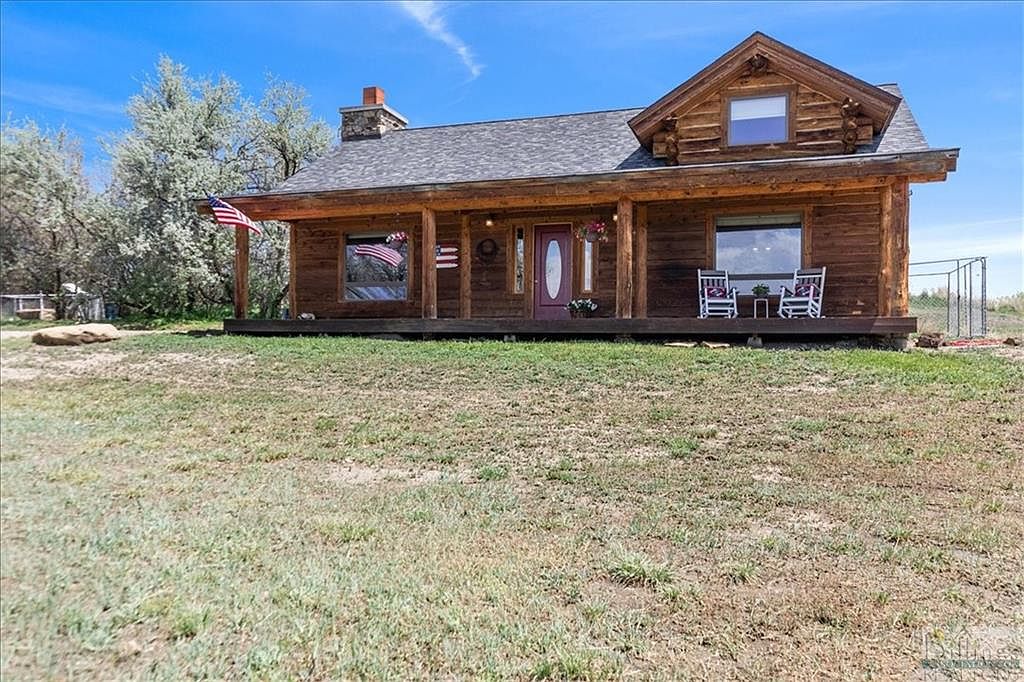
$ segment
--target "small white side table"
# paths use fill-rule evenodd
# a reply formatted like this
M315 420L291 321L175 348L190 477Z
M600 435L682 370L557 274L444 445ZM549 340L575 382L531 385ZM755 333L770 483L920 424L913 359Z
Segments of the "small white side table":
M758 315L759 308L759 304L763 304L763 318L769 318L769 299L761 297L753 299L753 317L756 318L762 317Z

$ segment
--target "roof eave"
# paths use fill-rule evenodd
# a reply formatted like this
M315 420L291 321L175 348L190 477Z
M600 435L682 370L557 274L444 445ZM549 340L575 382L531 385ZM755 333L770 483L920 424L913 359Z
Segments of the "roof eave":
M279 219L303 219L307 203L336 205L340 216L353 209L370 207L427 207L434 204L454 205L463 198L492 201L494 209L510 205L510 198L536 196L551 198L565 197L568 205L584 194L595 201L627 194L647 196L657 184L676 192L704 191L714 187L770 186L782 183L814 182L828 170L834 179L907 176L921 181L938 180L956 169L959 147L898 153L885 153L697 164L560 176L543 176L451 183L438 183L339 190L280 192L228 196L224 198L255 220ZM208 202L197 199L195 205L198 212L209 213Z

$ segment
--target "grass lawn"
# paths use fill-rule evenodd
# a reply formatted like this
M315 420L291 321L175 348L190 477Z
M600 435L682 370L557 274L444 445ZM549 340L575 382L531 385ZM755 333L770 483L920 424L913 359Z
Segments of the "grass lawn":
M6 680L46 678L489 678L592 679L905 677L919 665L921 632L965 626L1024 627L1024 357L1009 350L961 353L901 353L861 350L712 350L604 343L391 342L360 339L265 339L155 334L96 347L38 348L19 338L2 342L2 606L0 675Z

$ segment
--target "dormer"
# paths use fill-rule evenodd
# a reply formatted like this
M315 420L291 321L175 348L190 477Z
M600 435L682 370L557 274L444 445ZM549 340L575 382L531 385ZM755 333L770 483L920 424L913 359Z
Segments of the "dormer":
M798 51L758 31L697 74L628 121L640 144L670 165L712 162L852 154L886 128L899 105L900 98Z

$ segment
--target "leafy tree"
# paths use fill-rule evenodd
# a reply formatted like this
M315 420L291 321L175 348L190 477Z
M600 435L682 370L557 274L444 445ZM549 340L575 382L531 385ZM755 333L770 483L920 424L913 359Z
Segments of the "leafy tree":
M33 121L17 124L6 121L0 133L0 260L2 267L3 289L13 291L58 293L64 283L75 283L86 289L95 283L93 259L97 242L94 225L90 225L95 201L82 171L82 156L79 143L64 130L52 134L41 131Z
M163 56L158 63L156 79L144 82L142 93L131 98L127 111L133 127L109 149L113 162L111 194L116 210L115 229L108 234L118 261L120 300L144 313L171 314L226 304L231 301L232 231L215 228L195 211L193 200L207 192L229 193L246 186L246 149L251 141L245 139L238 85L223 76L218 82L191 79L184 67Z
M209 192L220 195L270 189L326 150L331 135L324 122L313 120L305 103L305 92L291 84L271 80L259 106L242 99L238 85L223 76L217 81L191 79L184 67L163 56L158 64L156 79L145 82L142 93L132 98L127 108L133 128L110 149L114 164L112 192L117 212L115 243L120 262L111 269L121 274L122 300L143 312L168 314L230 304L233 293L233 231L214 224L211 218L197 215L194 202ZM263 316L275 316L287 291L288 251L287 227L281 223L265 223L263 237L253 240L250 271L251 296Z
M162 315L198 312L231 304L233 293L234 231L215 224L211 217L198 214L194 203L208 192L220 195L269 190L325 152L332 136L327 124L311 116L304 89L270 77L262 100L255 104L243 98L237 84L223 76L216 80L191 78L184 66L162 56L153 75L126 107L132 127L105 147L113 160L110 186L102 193L92 192L82 173L82 156L77 142L62 131L52 135L40 131L34 123L2 126L0 218L0 254L4 288L56 292L65 282L75 282L142 314ZM289 255L287 225L265 221L263 236L252 240L249 293L261 316L276 316L287 293Z
M322 120L314 119L306 103L307 95L304 89L269 76L267 88L259 107L251 114L249 121L250 135L256 157L250 167L248 188L264 191L270 190L320 156L328 149L331 139L331 130ZM265 222L263 237L255 241L251 254L250 277L251 299L258 306L258 315L262 317L275 317L288 290L289 251L287 225L277 222Z

